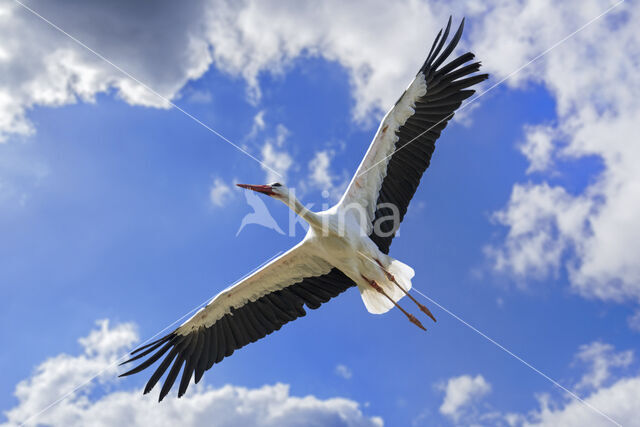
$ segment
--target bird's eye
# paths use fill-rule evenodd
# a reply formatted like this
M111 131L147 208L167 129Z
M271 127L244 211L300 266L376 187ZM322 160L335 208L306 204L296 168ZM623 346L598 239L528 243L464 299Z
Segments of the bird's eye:
M275 183L270 186L274 187L279 187L283 186L279 183Z

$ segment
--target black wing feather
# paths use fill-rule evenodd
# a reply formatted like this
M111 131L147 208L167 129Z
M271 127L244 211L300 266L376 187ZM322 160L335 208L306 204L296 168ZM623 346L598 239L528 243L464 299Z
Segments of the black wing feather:
M161 363L154 373L150 378L145 387L144 394L147 394L153 388L160 378L164 373L179 352L180 348L176 345L174 345L169 353ZM130 374L128 372L122 375Z
M184 362L186 357L185 353L181 352L182 353L178 354L169 372L166 377L160 392L159 401L162 401L165 396L167 395L174 383Z
M177 330L162 338L133 351L132 356L126 363L148 356L141 364L119 376L127 376L144 370L168 353L149 380L145 388L145 393L149 392L171 366L161 389L159 400L163 399L169 392L183 368L178 391L178 398L185 393L195 372L195 383L199 382L205 371L229 356L236 350L273 332L280 329L282 325L305 315L304 305L313 309L356 284L339 270L335 268L323 276L306 278L300 282L263 296L231 311L209 327L202 327L186 335L177 335Z
M202 351L199 358L195 370L194 381L197 385L205 371L208 369L209 363L213 364L213 360L216 355L213 345L215 342L216 338L215 334L216 330L215 328L207 328L205 331L205 339Z
M408 206L419 184L424 171L428 168L435 146L436 140L463 101L475 93L470 87L488 78L488 74L472 75L480 69L480 62L467 64L475 58L472 52L465 53L439 68L448 58L456 47L461 38L464 26L464 18L448 45L443 49L451 28L451 17L446 28L438 34L425 63L418 72L424 74L427 85L426 95L416 101L414 114L395 132L398 137L394 153L388 161L387 172L378 195L373 221L373 230L370 237L382 252L388 253L397 228L407 212ZM392 219L394 213L388 204L394 205L398 211L400 221L395 223Z

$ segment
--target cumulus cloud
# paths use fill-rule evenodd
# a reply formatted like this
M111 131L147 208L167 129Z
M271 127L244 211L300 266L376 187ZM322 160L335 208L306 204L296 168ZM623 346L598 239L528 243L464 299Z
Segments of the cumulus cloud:
M326 2L320 7L310 3L289 4L272 1L225 2L215 1L191 1L187 6L168 1L155 2L152 14L147 4L117 1L99 4L76 1L57 7L45 1L29 2L30 7L167 98L174 99L188 81L200 77L212 64L222 71L246 79L250 99L257 100L260 96L259 77L261 73L281 74L294 59L300 56L318 56L340 63L348 71L355 101L353 116L360 121L372 120L371 113L386 109L408 83L408 77L420 64L429 44L438 28L444 23L448 12L422 2L404 1L402 5L379 1L374 4L343 3L336 0ZM167 103L16 4L9 2L0 7L0 36L4 41L0 55L0 135L32 133L34 128L27 118L28 111L36 105L55 106L95 99L96 94L113 90L129 104L166 108ZM335 10L341 11L337 20Z
M316 153L313 159L309 162L310 176L313 183L326 189L332 187L332 178L329 172L330 163L333 153L324 150Z
M530 124L522 150L529 161L528 172L540 172L536 182L515 184L509 201L495 218L508 229L505 241L487 249L497 269L524 278L530 275L540 278L566 270L574 290L585 296L616 301L631 300L640 301L640 266L635 255L640 252L640 202L640 169L634 164L640 153L637 118L640 113L640 80L637 73L637 59L640 54L640 36L633 23L640 18L640 9L637 4L625 2L524 70L507 83L518 87L532 83L543 84L556 101L557 120L552 124ZM582 1L578 9L572 2L525 1L496 3L478 11L481 17L472 28L474 47L486 67L498 77L505 76L611 6L613 2L596 0ZM562 186L549 184L549 178L562 171L552 160L561 157L565 162L595 156L602 161L602 171L594 171L589 184L576 194Z
M640 332L640 310L638 310L632 315L628 318L628 322L629 326L632 330Z
M633 351L629 350L615 353L613 345L597 341L592 343L581 346L576 356L576 360L588 365L589 369L576 386L577 389L585 389L589 388L596 389L602 386L611 376L611 369L628 367L633 361Z
M246 81L250 100L258 101L261 93L259 78L264 73L279 74L285 72L295 58L315 56L339 63L348 71L354 101L353 118L362 123L374 123L397 98L421 63L437 30L445 23L449 12L447 7L408 0L392 3L382 1L345 4L336 0L325 2L320 6L309 3L290 4L273 1L228 2L223 0L193 1L187 7L167 1L155 2L151 14L148 5L118 1L101 4L74 1L57 8L48 2L37 0L29 3L30 7L170 100L178 99L187 82L199 78L212 66L235 77L240 76ZM167 108L169 104L16 4L10 2L0 7L0 37L5 41L0 49L0 141L11 135L28 135L36 131L28 117L29 111L38 105L52 107L79 102L94 102L98 93L112 93L132 105ZM275 141L268 141L260 148L268 180L284 179L293 162L291 154ZM190 103L207 101L216 93L195 92L182 94ZM253 136L265 127L264 112L260 110L248 135ZM335 201L345 181L334 181L328 192ZM278 177L269 167L285 177Z
M581 402L565 394L553 396L549 393L541 393L536 396L538 407L526 412L505 412L493 409L487 403L482 410L469 410L471 390L481 390L474 395L476 404L486 395L491 388L480 374L474 378L467 375L450 379L444 388L447 392L440 412L448 416L457 424L462 419L465 425L498 425L538 427L555 426L610 426L614 424L607 417L622 425L636 425L640 412L637 396L640 396L640 376L614 376L611 367L629 367L633 362L633 353L629 351L616 351L612 345L600 341L580 346L575 356L576 360L588 365L586 372L577 385L578 390L588 393ZM449 390L454 390L450 395Z
M280 124L276 127L276 136L273 138L268 138L262 148L261 153L262 168L266 173L266 182L286 181L288 172L293 164L293 157L284 149L284 144L289 134L288 130L284 125Z
M17 384L14 394L18 401L18 405L5 412L9 425L20 424L72 390L97 375L96 379L88 386L74 394L37 418L39 422L52 425L80 425L77 411L89 404L88 393L97 386L108 386L117 374L116 363L119 357L137 341L138 337L134 325L129 322L112 327L107 319L96 322L98 327L87 336L78 340L84 351L78 355L59 354L48 359L41 363L30 377Z
M334 173L331 168L331 162L335 154L334 150L322 150L315 153L308 165L309 171L309 181L312 186L320 189L333 201L339 200L348 185L349 181L345 172L341 175Z
M486 252L494 261L495 270L511 273L522 279L533 277L539 278L558 273L563 261L562 256L569 247L579 243L591 233L584 221L591 214L592 205L586 197L574 196L568 193L564 188L557 186L553 187L545 183L539 184L515 184L507 207L493 215L493 220L509 228L505 241L502 245L486 247Z
M611 367L629 367L633 361L633 351L626 351L616 352L612 345L600 342L580 346L575 358L590 365L585 374L577 385L577 389L592 391L583 399L586 404L566 396L554 399L546 392L537 397L539 408L533 410L526 414L508 414L504 416L504 420L509 420L515 425L543 427L560 425L570 427L586 426L609 426L613 424L609 417L621 425L636 425L640 412L638 401L640 394L640 376L636 375L624 377L618 376L613 380ZM596 411L604 413L605 417Z
M335 374L345 379L349 379L351 378L353 374L350 368L347 366L343 364L338 364L335 369Z
M220 178L216 178L213 183L210 189L209 193L211 202L216 206L223 207L232 195L231 187L227 184Z
M487 394L491 391L491 385L486 381L482 375L477 375L473 377L469 374L448 379L446 384L441 386L445 393L443 402L439 409L440 413L457 421L464 415L471 404Z
M552 160L552 155L554 150L553 141L554 130L549 126L543 124L538 126L531 126L526 128L525 142L520 147L521 152L526 156L529 161L529 166L526 173L541 172L546 170L551 166Z
M621 378L607 387L601 387L583 399L585 403L570 398L564 399L554 399L547 393L539 395L537 399L539 407L525 414L521 413L499 413L483 414L477 419L485 419L489 417L498 425L537 427L553 427L557 426L576 427L586 426L605 427L615 425L608 417L620 425L629 426L637 425L637 421L640 416L640 411L637 398L640 394L640 376ZM605 417L590 407L595 408L606 415Z
M259 426L297 426L308 425L311 419L315 425L358 426L382 426L384 422L378 417L368 417L363 414L357 402L342 398L319 399L313 396L298 397L291 395L289 386L284 384L268 385L253 389L229 385L219 388L215 388L199 385L181 399L168 399L159 404L154 397L143 395L141 390L116 390L116 360L138 340L134 325L129 323L111 326L107 320L98 322L98 328L79 341L84 350L81 354L74 356L63 354L49 358L38 366L31 377L20 382L14 391L19 404L5 412L7 420L3 425L8 427L18 425L50 404L56 399L101 371L96 380L55 405L32 420L42 424L54 426L111 426L116 425L153 426L193 426L210 425L213 419L218 426L252 425Z
M153 107L168 108L167 103L35 16L14 2L4 2L0 7L0 38L3 42L0 48L0 141L12 134L27 135L33 133L34 127L27 117L28 111L37 105L55 107L80 101L93 102L97 94L112 91L129 104ZM167 98L174 98L187 81L202 76L213 60L201 25L193 24L202 18L204 3L198 0L182 6L169 1L157 2L150 13L149 4L118 1L99 3L77 1L67 2L63 7L44 1L31 1L30 7Z
M252 127L250 132L246 138L253 138L261 131L265 129L266 125L265 119L266 111L261 109L254 117Z
M249 1L239 6L235 3L219 4L210 9L208 37L214 47L214 61L219 68L235 75L242 75L249 84L251 95L257 98L260 94L258 78L261 72L267 71L273 73L283 72L292 60L302 55L317 56L340 63L348 71L355 101L354 116L359 121L372 120L371 113L381 109L386 110L410 82L408 77L415 73L423 60L437 31L446 21L447 12L423 2L407 1L388 3L380 0L364 4L356 2L347 3L331 0L321 4L300 2L294 4L271 1Z
M573 427L587 426L611 426L612 422L581 402L572 399L561 403L553 401L549 395L542 395L539 399L540 408L532 412L526 417L522 415L518 416L511 415L510 420L521 420L517 425L544 427L559 426ZM636 425L640 412L637 398L640 394L640 377L622 378L609 387L599 389L584 399L587 403L606 414L621 425Z

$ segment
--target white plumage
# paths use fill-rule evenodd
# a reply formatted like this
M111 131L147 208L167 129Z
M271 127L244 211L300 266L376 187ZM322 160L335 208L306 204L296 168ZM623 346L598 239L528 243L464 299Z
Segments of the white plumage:
M424 74L419 73L412 82L394 107L385 115L369 148L338 205L343 207L353 204L362 205L368 215L365 222L359 225L369 234L371 230L376 204L383 181L386 175L388 162L396 148L395 144L399 137L395 133L415 111L415 101L426 94L426 84Z
M143 370L164 357L144 388L148 393L168 370L160 395L160 401L167 394L183 369L178 395L184 394L193 375L198 383L205 371L238 349L265 336L291 321L306 314L304 307L314 309L351 287L357 286L367 310L372 313L384 313L396 306L415 324L424 330L421 322L397 304L406 295L426 314L435 319L426 307L416 301L409 293L414 272L412 268L388 255L390 244L422 177L429 164L438 137L464 99L475 93L468 88L486 79L486 74L474 74L480 69L480 62L470 63L475 56L468 52L443 65L461 38L464 20L448 45L444 47L451 25L450 18L446 30L438 34L426 60L414 79L392 109L385 115L371 144L339 204L323 212L312 212L306 209L283 184L277 183L266 185L239 185L245 188L265 194L283 202L309 223L310 227L303 241L253 274L221 292L191 318L167 336L137 349L126 363L148 357L141 364L122 375L129 375Z

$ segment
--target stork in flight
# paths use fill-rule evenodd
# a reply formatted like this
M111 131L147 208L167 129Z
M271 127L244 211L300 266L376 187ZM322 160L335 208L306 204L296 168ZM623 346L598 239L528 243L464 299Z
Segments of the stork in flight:
M281 201L310 224L308 232L301 242L245 279L221 292L186 322L169 334L132 352L132 357L124 363L142 359L142 363L122 375L127 376L143 370L163 358L146 385L144 393L148 393L169 368L158 399L163 400L183 369L177 397L184 395L193 375L197 384L204 372L239 348L264 337L287 323L305 315L304 306L314 309L351 287L357 286L367 310L372 313L385 313L396 305L413 324L425 329L418 319L397 304L406 295L425 313L436 321L428 309L414 299L409 293L414 272L412 268L388 255L390 244L427 167L439 136L462 102L475 92L470 87L486 79L488 74L476 74L480 67L480 62L472 62L474 55L468 52L443 65L459 42L463 31L464 19L445 48L451 25L450 17L446 29L438 33L427 58L412 82L383 120L365 156L341 200L333 207L323 212L313 212L306 209L286 186L279 183L267 185L238 185Z

